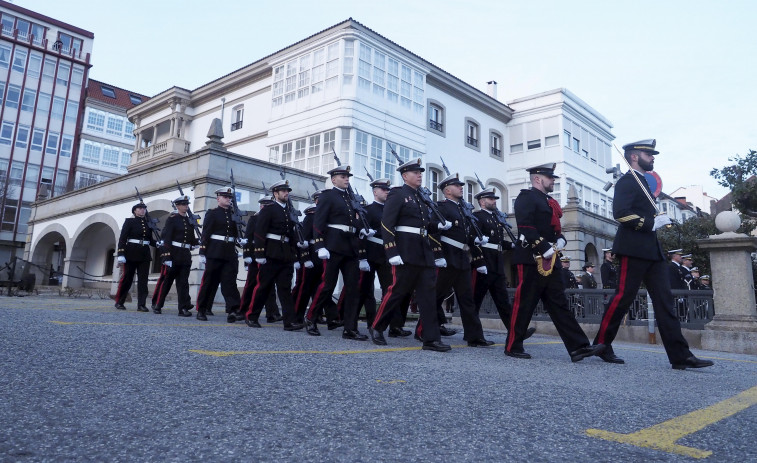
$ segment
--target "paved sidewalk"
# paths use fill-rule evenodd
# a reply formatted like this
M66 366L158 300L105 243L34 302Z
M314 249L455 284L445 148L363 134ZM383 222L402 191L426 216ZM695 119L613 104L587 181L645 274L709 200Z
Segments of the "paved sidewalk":
M558 337L537 334L525 343L532 360L515 359L503 356L504 333L488 331L486 336L499 344L491 348L467 348L461 334L445 339L453 345L451 353L424 352L413 338L389 338L385 349L370 343L342 340L340 330L322 330L321 338L283 330L280 322L254 330L241 323L227 324L221 311L207 323L177 316L175 303L167 304L162 315L136 312L134 303L125 312L115 310L111 299L1 296L0 301L0 420L5 426L0 438L0 461L373 461L494 462L517 461L685 461L708 456L710 461L756 461L757 453L753 440L757 427L757 357L695 350L696 355L717 362L711 369L672 371L661 346L617 344L614 350L628 362L624 365L609 365L595 357L573 364Z

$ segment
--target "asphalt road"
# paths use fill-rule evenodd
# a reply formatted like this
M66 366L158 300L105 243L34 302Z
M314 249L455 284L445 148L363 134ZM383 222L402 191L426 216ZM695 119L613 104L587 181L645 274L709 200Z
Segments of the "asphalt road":
M756 461L757 404L757 357L697 350L695 355L716 361L715 367L683 371L672 370L661 346L617 344L614 351L628 363L614 366L592 357L574 365L558 338L537 334L525 343L532 360L515 359L503 356L504 333L486 332L499 345L489 348L467 348L460 333L446 340L454 346L450 353L424 352L413 338L388 338L388 347L341 339L341 331L321 329L322 337L283 331L280 323L252 329L241 323L227 324L221 310L208 323L176 316L176 305L167 304L163 315L115 310L110 300L50 297L0 297L0 424L0 461L284 461L301 462L414 461L433 462L694 461L691 452L710 461ZM605 440L603 431L630 435L618 437L634 444Z

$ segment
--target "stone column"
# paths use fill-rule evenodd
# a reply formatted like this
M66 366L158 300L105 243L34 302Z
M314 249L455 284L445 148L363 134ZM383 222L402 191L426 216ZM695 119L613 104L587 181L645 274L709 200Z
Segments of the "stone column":
M84 268L86 264L85 260L79 259L66 258L64 261L62 287L79 288L83 286L83 280L75 277L84 277L84 274L78 268Z
M709 251L712 274L712 282L715 314L712 321L706 325L702 337L702 348L713 350L752 354L757 354L757 311L755 297L751 253L757 250L757 238L733 232L738 228L740 221L737 214L731 211L725 211L716 217L716 226L724 233L696 241L700 248Z

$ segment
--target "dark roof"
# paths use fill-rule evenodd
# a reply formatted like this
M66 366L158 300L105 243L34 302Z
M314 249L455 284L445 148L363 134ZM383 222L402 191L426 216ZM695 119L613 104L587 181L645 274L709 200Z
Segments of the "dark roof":
M0 7L19 13L24 14L35 19L52 24L56 26L89 38L94 40L94 33L55 19L27 9L6 1L0 0Z
M134 92L129 91L115 86L89 78L86 93L87 98L91 98L108 104L121 107L126 110L130 109L143 102L147 101L150 97ZM103 92L103 87L113 90L115 97L106 96ZM132 96L141 99L140 103L136 103L132 101Z

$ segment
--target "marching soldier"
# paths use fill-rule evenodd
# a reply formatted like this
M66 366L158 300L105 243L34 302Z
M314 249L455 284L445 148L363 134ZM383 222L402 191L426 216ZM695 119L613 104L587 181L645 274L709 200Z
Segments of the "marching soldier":
M614 264L614 256L611 249L603 249L604 255L604 261L601 266L600 269L601 278L604 289L617 289L617 279L618 277L616 268Z
M528 169L533 188L521 190L516 200L514 209L520 238L513 251L513 263L517 265L519 279L513 306L511 329L508 333L505 355L518 358L531 358L523 349L523 340L534 310L539 300L543 302L545 309L549 314L573 362L599 353L604 349L603 345L591 346L588 339L569 308L561 275L553 269L557 254L566 246L566 241L561 232L561 224L562 210L557 202L547 194L553 191L556 176L554 172L555 164L549 164Z
M345 165L334 168L328 172L334 187L322 193L315 214L313 228L314 247L319 258L324 260L324 270L322 280L316 291L306 318L307 333L316 336L320 335L315 318L322 308L329 308L329 302L335 289L340 271L343 277L345 295L344 304L343 338L362 341L368 340L367 336L359 333L357 325L358 319L358 296L359 266L368 264L358 263L365 258L358 239L359 224L356 211L352 204L348 193L350 172L350 166ZM327 312L328 328L335 328L340 325L336 320L336 314ZM359 230L364 234L368 235L369 230Z
M612 343L617 333L622 319L635 299L638 290L643 280L654 306L657 325L670 362L674 369L699 368L714 365L711 361L699 359L692 354L681 332L680 323L674 312L670 273L666 266L664 254L655 231L671 223L670 217L663 215L655 216L656 208L651 199L652 194L643 174L654 169L654 161L656 141L652 139L623 145L624 156L631 169L616 182L613 204L613 215L619 224L612 251L619 258L620 276L615 294L606 308L594 344L605 345L606 349L600 356L605 362L620 364L625 362L612 351Z
M208 210L204 220L200 250L200 262L206 264L198 294L197 306L198 312L196 316L198 320L207 321L207 315L212 315L212 308L214 296L220 283L226 307L226 314L232 314L239 311L240 305L240 296L236 283L238 268L238 255L235 244L238 240L243 247L248 241L239 235L232 217L232 201L233 191L231 187L224 187L215 190L218 207Z
M199 244L193 226L187 213L189 206L189 197L184 195L174 200L177 212L172 212L167 219L161 237L163 243L161 254L164 272L164 280L158 291L158 297L153 312L160 314L168 292L175 280L178 300L178 316L191 317L190 311L193 307L189 293L189 284L188 280L192 262L191 249Z
M402 187L392 189L387 198L382 218L382 235L389 264L393 266L393 281L379 308L373 325L375 345L387 345L383 334L395 312L414 290L423 328L423 350L449 351L452 347L441 342L436 311L436 273L435 252L440 252L439 244L432 239L428 234L448 229L453 225L449 222L439 223L431 219L428 205L423 200L419 191L422 183L422 174L425 170L421 165L421 159L415 159L401 165L397 170L401 173L404 183Z
M563 283L566 289L578 289L578 283L576 278L572 271L570 271L570 258L566 256L561 257L562 269L561 267Z
M439 211L452 226L438 235L445 262L438 270L436 287L437 317L442 303L452 288L460 308L460 315L464 330L464 339L470 347L487 347L495 343L485 339L481 322L475 307L470 271L472 267L485 276L488 271L480 249L477 245L488 243L488 238L479 239L474 232L473 227L466 217L465 206L462 202L464 183L459 180L459 174L454 174L444 179L437 185L446 199L437 203ZM418 335L423 339L422 321L420 321ZM439 320L440 326L447 320L443 312Z
M146 204L139 202L132 207L132 213L134 217L126 219L121 229L118 246L118 256L117 260L122 269L115 300L115 309L125 310L124 302L131 287L135 273L137 273L138 311L147 312L146 302L148 291L148 277L151 258L150 246L156 246L156 242L152 236L151 230L145 217L147 210Z
M497 208L496 202L499 198L493 188L489 188L480 192L475 196L481 209L475 212L482 234L488 238L488 242L480 246L487 272L483 274L477 271L472 272L473 276L474 302L478 314L487 292L490 293L501 320L508 331L510 330L510 325L512 310L507 291L507 280L505 272L505 252L512 251L513 243L507 239L507 233L505 227L494 215ZM535 328L528 328L525 339L529 337L535 332Z
M580 283L583 289L597 289L597 283L593 274L595 266L591 263L588 263L582 267L584 272L580 279Z
M305 325L295 322L294 305L290 291L293 274L293 265L297 260L296 242L297 244L296 224L292 221L288 203L288 199L291 189L287 180L282 180L271 185L274 203L260 210L255 223L254 244L254 252L255 262L259 265L255 288L252 295L252 301L246 313L246 324L251 327L261 328L258 319L264 305L275 285L282 308L285 331L301 330Z
M313 246L314 242L313 237L313 221L316 209L322 190L318 190L313 193L311 197L316 204L305 209L302 227L304 239L308 242L308 249L303 251L300 256L300 261L301 267L298 271L295 285L292 290L292 297L294 301L295 313L295 318L297 323L304 323L305 315L310 301L318 286L323 273L323 261L317 257L316 252ZM321 314L316 314L317 318Z

